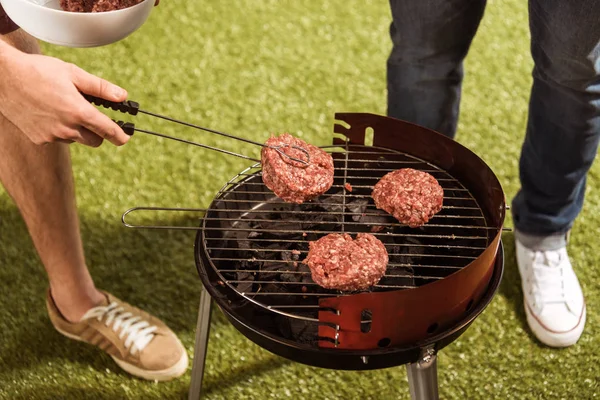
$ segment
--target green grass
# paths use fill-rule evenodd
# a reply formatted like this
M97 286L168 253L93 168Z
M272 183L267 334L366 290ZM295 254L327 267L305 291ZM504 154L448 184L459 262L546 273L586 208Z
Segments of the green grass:
M271 132L288 131L316 144L329 144L335 111L385 113L385 61L390 48L387 30L390 19L387 2L362 0L282 1L164 0L142 29L121 43L98 49L68 49L45 45L43 50L124 86L147 109L261 141ZM96 150L72 145L78 201L87 258L97 285L159 316L176 331L192 356L196 313L201 286L194 269L193 234L180 232L133 231L122 228L119 218L123 210L136 205L206 207L218 188L249 163L239 159L139 134L127 145L119 149L107 144ZM442 351L439 360L440 394L444 399L487 399L594 398L599 390L600 358L598 353L600 294L598 287L600 255L596 250L600 228L600 198L593 190L600 182L600 169L596 164L589 177L589 197L573 232L570 251L588 302L588 324L579 344L566 350L552 350L537 343L526 327L511 234L505 234L506 269L501 288L493 302L460 339ZM189 383L189 373L178 381L156 384L133 379L120 371L108 357L83 344L71 342L52 330L43 304L46 277L17 211L4 191L0 194L0 399L184 399ZM526 1L494 0L490 2L467 62L458 140L480 155L495 170L510 200L519 188L517 162L524 131L532 65L528 50ZM205 380L205 399L374 399L409 398L404 367L366 372L344 372L320 369L293 363L265 351L242 336L215 309L210 339ZM141 116L136 119L137 125L258 156L258 149ZM170 215L151 216L166 224L178 220Z

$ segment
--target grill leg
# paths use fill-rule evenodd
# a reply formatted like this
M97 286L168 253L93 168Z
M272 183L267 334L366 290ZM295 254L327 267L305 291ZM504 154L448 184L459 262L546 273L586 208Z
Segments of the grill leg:
M188 400L199 400L201 392L208 343L211 313L211 296L204 288L201 293L196 332L195 345L192 372L190 386L188 396Z
M411 397L412 400L435 400L439 399L438 392L437 369L437 357L434 351L430 351L425 353L421 360L407 365L407 373Z

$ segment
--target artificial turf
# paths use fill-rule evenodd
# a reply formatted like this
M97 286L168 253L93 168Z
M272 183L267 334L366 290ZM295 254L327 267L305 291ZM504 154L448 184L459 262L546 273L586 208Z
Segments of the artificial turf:
M273 0L203 1L163 0L144 27L123 42L98 49L70 49L44 45L43 50L123 86L147 109L263 142L271 132L288 131L320 146L329 143L335 111L386 113L385 64L390 48L388 33L390 18L387 2L362 0L280 1ZM201 286L194 269L193 233L127 230L120 223L120 213L134 205L206 207L218 189L231 177L249 164L244 160L139 134L121 149L105 143L99 150L72 145L77 195L88 264L98 286L159 316L176 331L192 356L196 313ZM501 288L492 303L461 338L442 351L439 358L440 396L445 399L591 399L599 392L600 360L598 349L600 296L597 243L600 231L600 198L594 190L600 182L600 169L596 164L589 175L587 203L573 230L569 251L586 295L588 324L579 344L562 351L542 347L527 330L511 233L505 233L506 268ZM51 328L44 306L45 276L17 210L6 193L0 191L0 399L178 399L186 397L190 374L169 383L143 382L121 372L109 357L88 346L65 339ZM517 161L525 127L532 65L529 53L526 2L517 0L491 0L467 60L458 140L481 156L496 172L510 200L519 188ZM208 351L204 393L205 399L409 399L405 368L400 367L367 372L344 372L314 368L284 360L256 346L236 331L215 308ZM141 116L135 120L137 125L253 155L260 149ZM190 216L163 214L139 215L140 222L189 223Z

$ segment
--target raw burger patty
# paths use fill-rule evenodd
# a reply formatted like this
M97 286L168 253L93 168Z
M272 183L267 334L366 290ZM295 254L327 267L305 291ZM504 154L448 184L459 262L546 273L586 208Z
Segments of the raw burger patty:
M444 193L442 188L434 177L427 173L413 169L407 168L394 171L387 174L375 185L372 195L377 208L382 209L391 214L399 221L413 228L421 226L428 222L442 207Z
M376 284L385 273L388 262L388 254L383 243L374 236L366 233L358 233L355 241L349 234L329 234L315 241L309 243L309 252L307 257L304 261L311 270L313 281L324 288L348 291L364 290Z
M60 0L60 5L63 10L74 12L100 12L117 10L127 8L133 6L142 2L144 0Z
M311 145L286 133L276 137L272 137L264 143L268 146L277 146L288 145L280 150L293 157L302 160L306 160L306 154L300 150L288 146L294 145L306 149L310 156L310 163L306 165L292 160L280 154L272 148L264 147L261 154L262 172L262 179L266 186L270 189L280 198L287 202L300 203L314 198L326 192L333 184L334 167L332 156L316 146Z

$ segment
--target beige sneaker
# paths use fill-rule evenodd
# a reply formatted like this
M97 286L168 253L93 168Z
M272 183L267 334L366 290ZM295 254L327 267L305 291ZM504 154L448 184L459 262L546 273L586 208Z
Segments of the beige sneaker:
M67 337L94 345L109 354L122 369L135 376L145 379L162 381L169 380L180 376L188 369L188 358L185 349L175 334L161 321L145 312L126 303L105 292L101 292L107 297L106 302L87 311L79 323L71 323L60 314L48 290L46 303L51 321L57 331Z

